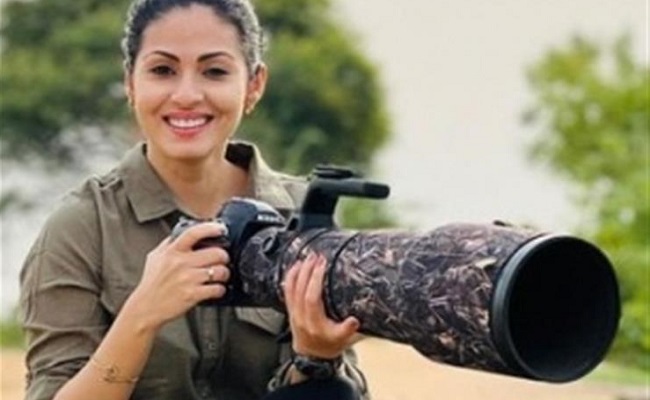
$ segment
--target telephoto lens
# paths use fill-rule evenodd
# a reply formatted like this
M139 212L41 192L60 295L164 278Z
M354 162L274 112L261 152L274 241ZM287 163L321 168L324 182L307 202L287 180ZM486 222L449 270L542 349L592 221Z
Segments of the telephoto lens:
M234 279L230 304L240 306L265 306L284 310L281 283L288 269L311 252L322 254L328 261L323 298L328 315L337 321L353 315L360 320L362 333L410 345L432 361L530 379L552 382L568 382L584 376L602 361L615 336L620 316L619 292L613 266L598 247L578 237L536 231L500 223L484 224L449 224L429 231L383 230L358 231L339 229L333 222L333 213L339 196L383 198L389 194L386 186L365 181L345 172L327 169L314 174L301 207L288 221L270 206L251 199L233 199L225 205L217 218L228 226L228 241Z

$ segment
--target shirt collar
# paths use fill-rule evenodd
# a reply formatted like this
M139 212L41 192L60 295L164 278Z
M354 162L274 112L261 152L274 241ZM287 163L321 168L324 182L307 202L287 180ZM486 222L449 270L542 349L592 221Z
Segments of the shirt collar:
M125 187L127 197L134 211L137 220L141 223L162 217L179 210L172 193L153 168L146 157L146 144L142 141L127 152L119 167ZM248 167L251 186L251 191L256 199L263 201L280 210L287 210L295 208L295 202L283 184L281 175L271 169L263 159L259 150L255 145L241 141L229 142L226 152L228 159L244 167Z
M234 142L229 147L229 149L240 147L250 149L252 156L248 165L249 175L253 193L255 198L265 202L277 209L284 210L288 210L296 208L295 201L283 183L281 174L277 173L268 166L264 160L258 148L250 143L242 142Z

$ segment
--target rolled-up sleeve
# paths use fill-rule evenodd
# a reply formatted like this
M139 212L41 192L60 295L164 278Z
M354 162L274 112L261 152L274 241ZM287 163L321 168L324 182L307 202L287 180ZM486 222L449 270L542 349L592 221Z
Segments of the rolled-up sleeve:
M77 204L62 208L53 214L47 222L29 253L22 268L20 279L21 291L20 306L27 342L27 353L26 360L28 371L26 400L51 399L63 384L80 370L98 345L109 326L108 316L100 302L100 275L97 265L98 234L92 225L94 219L92 211Z

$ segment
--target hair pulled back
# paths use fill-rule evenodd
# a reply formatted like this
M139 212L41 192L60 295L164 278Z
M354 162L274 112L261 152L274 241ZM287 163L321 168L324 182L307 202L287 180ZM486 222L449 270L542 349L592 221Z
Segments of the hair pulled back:
M128 72L132 71L141 46L143 33L151 23L173 9L181 7L188 7L194 4L208 6L220 17L228 21L236 27L238 31L249 74L254 74L262 60L262 56L264 49L264 35L253 7L249 0L134 0L131 4L127 14L123 38L121 44L125 67Z

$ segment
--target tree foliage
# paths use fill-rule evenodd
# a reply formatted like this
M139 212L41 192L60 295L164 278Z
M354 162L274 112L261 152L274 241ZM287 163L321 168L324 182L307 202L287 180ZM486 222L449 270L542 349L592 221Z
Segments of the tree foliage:
M252 139L266 149L274 164L289 172L306 173L316 163L344 163L366 171L374 154L388 137L387 119L375 69L354 45L355 41L353 35L337 24L327 11L330 2L325 0L275 1L268 0L257 2L261 17L266 23L271 41L267 61L270 71L270 81L264 98L252 118L246 122L242 130L243 136Z
M33 1L9 0L2 4L0 91L0 140L5 158L15 160L41 159L56 162L58 167L66 168L92 153L91 144L123 141L133 129L124 97L121 55L119 47L128 0L81 0ZM346 164L368 173L372 157L388 138L388 121L375 69L355 45L354 36L336 21L329 0L257 0L256 7L270 39L270 49L267 56L271 77L265 97L241 128L240 137L253 140L263 148L271 165L286 172L306 173L318 163Z
M108 2L85 0L81 1L11 1L3 4L2 37L2 67L0 71L0 122L0 139L3 145L3 157L22 158L34 154L63 161L73 161L72 152L81 133L88 133L88 127L100 128L91 130L93 135L109 132L127 117L121 85L121 65L118 41L125 1Z
M629 37L622 37L610 46L601 45L577 36L567 47L550 51L529 70L529 81L536 96L536 105L527 113L527 122L541 128L541 133L531 147L531 156L538 161L548 161L554 169L572 181L579 190L578 204L592 217L589 225L584 227L585 232L607 251L615 265L621 286L624 305L621 327L615 346L615 355L631 359L650 369L650 292L649 288L650 202L649 126L650 116L650 69L632 57Z

